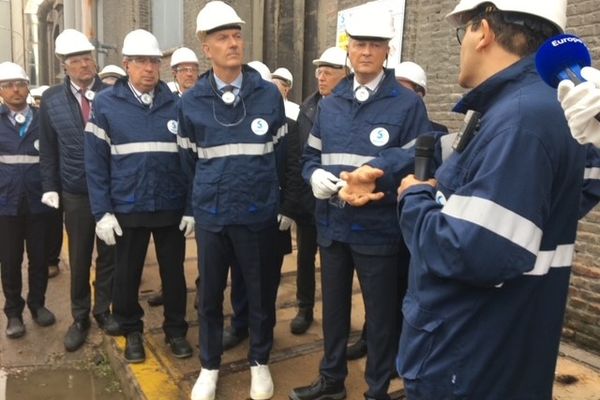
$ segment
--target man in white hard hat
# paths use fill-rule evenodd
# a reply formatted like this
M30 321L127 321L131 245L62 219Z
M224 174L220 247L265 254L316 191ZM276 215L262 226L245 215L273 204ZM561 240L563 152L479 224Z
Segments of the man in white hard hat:
M47 85L41 85L41 86L34 88L33 87L30 91L30 97L31 97L33 101L31 105L37 108L39 108L41 103L41 99L43 92L49 88L49 86Z
M402 85L418 94L422 97L425 97L427 90L427 77L423 68L419 65L410 61L405 61L395 66L395 76L397 81ZM448 133L448 128L444 125L431 121L430 122L434 131Z
M92 212L97 221L96 234L109 246L115 245L116 263L114 278L113 313L126 339L124 358L132 364L145 361L143 341L143 313L138 297L140 281L150 236L154 238L164 296L164 316L163 331L172 353L178 359L192 356L192 349L186 338L188 325L185 320L186 302L186 285L183 270L185 251L185 235L193 233L194 223L193 217L184 215L186 188L177 152L176 137L177 129L176 98L159 76L162 53L157 40L150 32L138 28L125 36L122 49L123 65L129 77L118 81L111 89L99 94L94 103L94 115L86 127L85 138L85 162Z
M66 351L75 351L83 345L90 327L90 308L99 326L109 334L118 334L118 326L109 312L112 299L112 277L114 266L114 251L94 236L95 222L89 207L88 191L83 156L83 128L91 115L92 101L95 94L105 87L96 73L96 64L92 53L95 49L84 34L72 29L66 29L55 39L55 54L61 61L65 74L64 83L52 87L44 92L40 109L40 162L44 194L41 202L57 209L62 204L69 243L69 264L71 272L71 310L74 321L66 333L64 343ZM90 271L95 241L97 250L93 309L91 303Z
M284 104L286 112L286 117L291 120L296 121L298 115L299 109L299 105L289 100L288 97L292 89L293 85L293 77L291 73L286 67L280 67L271 73L272 82L276 85L280 92L284 100Z
M333 93L320 101L317 115L303 154L303 177L310 183L316 199L315 216L322 269L324 355L320 363L319 377L310 385L293 389L289 396L291 400L341 399L346 398L345 383L347 372L346 347L349 333L351 310L352 281L355 268L361 285L369 329L367 337L368 351L365 378L368 386L365 399L390 399L387 393L398 340L398 284L400 271L408 267L408 253L403 244L396 216L395 180L390 177L377 183L386 195L364 208L346 207L337 195L344 182L339 178L341 171L350 171L363 165L391 170L392 166L403 161L408 171L412 166L407 155L400 159L395 155L411 144L417 135L431 130L424 104L419 96L396 83L393 70L385 68L390 40L394 34L391 11L375 6L354 16L348 21L347 32L349 36L348 58L355 72L336 86Z
M46 327L55 323L55 318L52 312L45 307L45 296L48 279L48 242L54 210L41 202L42 192L39 161L39 123L37 110L27 104L29 78L21 66L10 62L2 62L0 66L0 96L4 103L0 108L0 183L2 200L0 204L0 254L2 290L5 298L4 311L8 321L6 331L7 337L13 339L22 337L26 331L22 315L26 303L36 324ZM28 264L28 294L26 302L22 297L22 261L25 248L27 252Z
M235 263L243 274L249 305L249 323L250 345L248 355L251 373L250 398L255 399L271 399L274 389L268 365L275 321L275 302L280 276L272 246L276 235L279 192L277 154L281 151L286 130L283 102L274 85L262 79L258 71L243 65L244 45L241 29L244 22L230 6L220 1L211 1L198 13L196 30L202 45L202 51L212 64L212 68L199 79L198 83L183 96L179 104L179 127L178 142L186 176L191 190L188 194L188 209L192 210L197 221L196 234L200 280L199 287L200 360L202 368L191 394L192 400L213 400L215 396L221 359L223 323L222 304L229 266Z
M111 86L114 85L117 80L126 76L125 71L120 67L116 65L110 64L104 67L98 74L104 84Z
M349 70L346 65L346 52L339 47L330 47L324 51L318 59L313 60L318 89L306 99L300 107L297 120L296 129L290 129L288 134L289 148L288 161L289 165L288 172L289 183L284 191L284 198L280 211L283 216L296 222L297 260L296 295L298 306L298 313L291 321L290 329L293 334L302 334L306 332L312 323L315 298L315 259L317 251L316 227L314 220L315 199L310 187L302 178L300 158L304 147L307 141L314 122L317 107L322 98L329 96L340 81L349 74Z
M173 92L180 96L187 90L194 86L198 80L199 70L199 61L194 51L186 47L181 47L174 51L171 57L170 65L173 73L174 81L169 82L169 86Z
M470 90L455 106L454 111L466 113L473 130L464 132L454 146L454 154L441 165L432 180L419 181L412 174L403 179L398 191L401 208L400 226L411 255L408 291L403 304L404 320L397 363L409 399L467 398L478 399L551 399L579 215L586 150L572 139L554 90L542 81L535 68L535 53L544 41L565 29L567 1L463 0L445 17L456 28L460 49L459 85Z

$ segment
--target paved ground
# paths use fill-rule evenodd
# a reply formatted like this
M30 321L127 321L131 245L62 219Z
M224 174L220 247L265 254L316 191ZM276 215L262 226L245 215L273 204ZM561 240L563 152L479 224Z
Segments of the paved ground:
M97 365L109 365L102 360L107 356L126 396L132 399L158 400L187 399L200 369L197 356L198 326L193 303L194 293L193 284L196 277L196 252L194 239L189 239L186 260L186 277L188 284L188 319L190 326L188 338L195 348L194 357L184 360L174 360L165 344L161 328L162 308L149 308L144 300L159 286L158 269L153 247L149 250L140 293L145 311L145 338L147 361L141 364L131 365L124 363L122 356L123 339L106 337L94 325L85 347L76 353L64 353L63 336L71 321L69 307L69 277L68 268L50 282L48 293L48 307L57 314L57 325L47 328L41 328L34 325L26 311L27 336L18 341L8 340L0 333L0 400L4 400L2 388L2 377L24 371L52 367L60 371L66 368L93 368ZM287 399L287 394L292 387L308 384L316 377L319 361L322 355L322 328L320 322L321 302L317 299L317 320L305 335L296 336L289 333L289 323L295 314L295 256L290 254L284 261L282 282L278 296L275 341L271 359L271 369L276 386L274 400ZM559 360L554 400L600 400L600 358L565 344L562 349L563 355ZM248 399L250 375L246 362L247 341L238 347L225 353L219 384L217 400ZM347 385L349 400L361 400L365 387L363 376L365 359L349 362L349 374ZM356 337L362 325L364 311L358 285L355 281L353 301L352 336ZM69 384L67 378L41 385L35 397L14 397L7 400L65 399L48 395L54 386ZM401 380L394 380L390 389L394 398L403 398ZM100 398L85 394L79 397L83 400ZM225 312L230 315L229 301L226 301ZM321 290L317 284L317 293Z

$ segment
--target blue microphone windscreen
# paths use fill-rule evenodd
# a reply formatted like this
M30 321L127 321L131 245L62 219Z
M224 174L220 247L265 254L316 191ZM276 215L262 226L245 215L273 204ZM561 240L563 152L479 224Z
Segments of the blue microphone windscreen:
M580 75L580 68L591 65L591 58L589 50L583 41L576 36L568 34L562 34L549 39L541 46L536 55L536 66L539 73L543 80L549 85L556 88L561 80L569 78L566 71L570 70L582 81L586 81Z

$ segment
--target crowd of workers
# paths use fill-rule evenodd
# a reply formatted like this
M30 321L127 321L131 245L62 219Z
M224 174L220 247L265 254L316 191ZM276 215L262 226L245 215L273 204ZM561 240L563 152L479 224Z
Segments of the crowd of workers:
M56 38L55 51L65 72L64 84L29 90L29 78L21 66L6 61L0 66L0 258L8 338L17 339L27 333L22 316L26 304L38 326L51 326L56 319L44 302L49 277L57 274L64 216L71 279L70 294L73 322L64 336L65 350L74 352L84 344L91 324L90 312L105 334L125 336L124 360L133 363L145 362L143 312L138 295L149 238L153 236L162 284L147 302L164 308L163 333L174 357L187 358L194 353L186 337L185 237L194 233L198 248L197 307L201 371L191 393L191 400L212 400L216 397L222 352L249 338L250 398L272 399L275 387L268 367L275 323L275 304L284 255L292 251L290 229L295 223L297 246L297 313L290 325L291 334L304 334L314 321L315 259L319 249L322 285L324 352L315 381L289 391L290 400L346 399L347 360L367 355L365 399L388 399L389 380L400 374L409 399L550 399L578 222L598 201L600 176L600 70L583 68L584 83L561 82L558 92L541 82L532 57L542 42L566 29L566 1L461 1L445 18L456 27L461 50L459 84L468 91L453 111L480 116L472 131L450 136L445 126L430 121L423 101L428 89L425 71L416 63L404 62L388 70L389 41L394 35L392 16L385 8L353 15L347 25L348 49L329 47L313 62L318 87L300 106L287 99L294 80L288 68L270 69L258 60L244 64L243 21L232 7L218 0L207 3L197 15L196 32L210 69L202 73L195 51L182 46L171 55L172 83L160 80L162 52L154 34L138 28L124 37L122 67L108 65L98 73L92 42L78 30L66 29ZM423 134L437 138L434 154L435 178L420 180L413 175L415 140ZM353 273L357 273L365 305L365 323L360 340L348 347ZM223 318L224 293L230 271L233 315L228 327ZM25 249L28 257L28 296L23 301L21 266ZM95 245L97 252L92 302L89 274Z

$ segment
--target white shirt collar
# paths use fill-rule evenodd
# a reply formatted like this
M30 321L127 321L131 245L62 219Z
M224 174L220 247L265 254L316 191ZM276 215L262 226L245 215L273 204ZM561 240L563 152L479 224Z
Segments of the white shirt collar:
M233 86L239 91L242 85L243 77L243 75L240 71L240 74L230 83L229 84L223 81L215 74L213 74L217 88L220 90L225 86L229 85Z
M361 86L367 87L369 89L374 93L377 89L382 79L384 74L384 70L382 69L378 75L371 81L366 84L361 84L357 81L356 76L354 76L353 89L354 90Z

